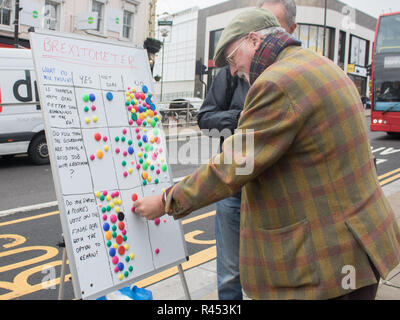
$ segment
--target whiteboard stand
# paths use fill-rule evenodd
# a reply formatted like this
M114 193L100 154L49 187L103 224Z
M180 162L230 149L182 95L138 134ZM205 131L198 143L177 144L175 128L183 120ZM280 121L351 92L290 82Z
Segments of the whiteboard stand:
M58 300L63 300L64 296L64 295L65 276L66 272L67 252L65 246L65 242L63 242L58 245L63 248L62 264L61 268L60 283L58 296ZM186 300L191 300L191 298L187 283L182 266L183 265L179 264L177 265L180 278L184 292Z

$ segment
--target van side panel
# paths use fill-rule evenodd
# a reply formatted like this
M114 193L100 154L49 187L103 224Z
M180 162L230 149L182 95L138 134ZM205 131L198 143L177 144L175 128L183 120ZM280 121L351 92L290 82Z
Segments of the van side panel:
M9 66L13 63L7 63L7 59L4 58L0 59L0 155L23 153L27 152L31 140L36 133L43 130L43 123L40 105L32 104L28 104L38 101L38 92L36 87L35 74L33 70L32 60L29 55L29 59L18 59L19 67L15 66ZM16 59L10 57L8 61L12 61L15 65ZM10 103L15 105L5 105Z

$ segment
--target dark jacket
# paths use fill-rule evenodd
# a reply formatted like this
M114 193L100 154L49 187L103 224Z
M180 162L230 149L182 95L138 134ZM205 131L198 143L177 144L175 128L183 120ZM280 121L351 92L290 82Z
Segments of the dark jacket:
M228 67L223 67L215 78L198 114L198 124L201 130L206 129L211 130L216 129L220 132L225 129L229 129L232 134L237 127L239 115L243 108L244 102L250 85L243 79L236 76L232 77ZM228 81L232 82L230 86L228 86ZM223 142L223 138L221 138L221 147Z
M240 113L243 109L245 99L250 85L243 79L236 76L233 78L228 67L222 68L213 81L210 89L198 113L198 124L203 133L211 137L220 137L220 150L221 152L224 139L218 134L213 136L212 132L204 131L204 129L212 130L213 129L217 129L219 133L225 129L229 129L232 135L237 126ZM241 192L238 192L235 196L240 197ZM228 137L225 133L224 137Z

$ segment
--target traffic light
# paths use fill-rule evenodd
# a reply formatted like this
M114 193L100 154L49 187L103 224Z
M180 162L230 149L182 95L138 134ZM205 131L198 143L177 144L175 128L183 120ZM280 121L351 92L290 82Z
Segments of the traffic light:
M207 74L207 67L202 63L202 59L201 58L197 60L196 61L196 65L195 74L198 75L202 75Z

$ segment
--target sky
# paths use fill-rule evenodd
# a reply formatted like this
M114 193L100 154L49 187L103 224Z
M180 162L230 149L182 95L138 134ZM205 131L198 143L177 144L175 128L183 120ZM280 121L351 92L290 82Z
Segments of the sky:
M366 13L377 18L380 14L384 13L400 11L400 0L339 0L348 5ZM203 8L211 6L225 1L227 0L157 0L157 14L162 14L163 12L174 13L192 7L197 6Z

